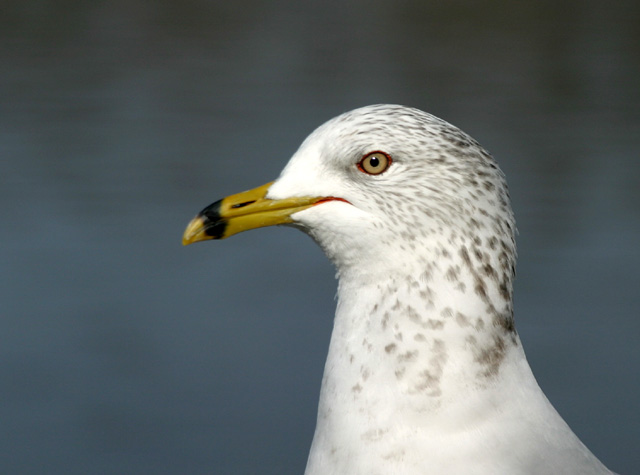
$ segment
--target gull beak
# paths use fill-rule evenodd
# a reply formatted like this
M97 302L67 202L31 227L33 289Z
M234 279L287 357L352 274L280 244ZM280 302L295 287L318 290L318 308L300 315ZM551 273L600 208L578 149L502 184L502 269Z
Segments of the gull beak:
M255 189L232 195L215 202L201 211L188 225L181 240L184 246L195 242L213 239L222 239L244 231L261 227L292 223L291 215L328 199L320 197L295 197L278 200L264 198L273 181Z

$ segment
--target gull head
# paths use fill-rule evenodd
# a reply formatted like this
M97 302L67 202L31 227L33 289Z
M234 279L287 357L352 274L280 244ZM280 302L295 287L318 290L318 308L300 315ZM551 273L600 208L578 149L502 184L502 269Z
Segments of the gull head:
M228 197L207 207L190 223L183 238L185 244L208 239L220 239L248 229L279 224L294 226L306 232L319 244L341 273L406 272L410 266L423 266L439 254L464 249L467 254L501 254L502 267L512 270L515 262L514 221L504 176L491 156L474 140L453 125L417 109L396 105L373 105L345 113L323 124L305 140L276 180L253 190Z

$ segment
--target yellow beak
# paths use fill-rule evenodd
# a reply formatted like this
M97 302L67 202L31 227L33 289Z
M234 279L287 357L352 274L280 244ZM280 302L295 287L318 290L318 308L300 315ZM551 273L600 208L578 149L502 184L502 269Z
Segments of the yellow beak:
M304 210L325 199L321 197L297 197L280 200L265 199L265 196L273 181L255 189L229 196L212 204L201 211L188 225L181 240L184 246L195 242L212 239L222 239L240 232L256 228L289 223L294 221L289 217L296 212Z

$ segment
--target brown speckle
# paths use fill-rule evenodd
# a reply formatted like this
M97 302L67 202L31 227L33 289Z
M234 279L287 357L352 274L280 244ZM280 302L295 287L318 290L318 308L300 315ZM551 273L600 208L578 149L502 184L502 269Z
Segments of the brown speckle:
M382 328L385 329L386 329L390 318L390 313L387 311L385 311L383 315L382 322Z
M397 359L400 362L414 361L420 353L416 350L412 351L408 351L405 353L398 355Z
M442 340L436 339L433 343L431 350L433 355L429 360L429 367L424 369L418 373L418 379L415 383L412 389L413 392L423 392L432 397L436 397L441 395L440 380L443 373L444 366L448 358L445 345Z
M492 279L497 281L497 275L494 269L491 265L487 263L481 267L481 269L484 274Z
M455 319L459 326L464 327L470 326L471 324L467 316L460 312L456 312Z
M369 369L365 367L361 367L361 374L363 382L364 382L365 380L366 382L370 375L370 373Z
M388 429L371 429L361 434L361 439L365 441L375 442L381 440L383 437L388 431Z
M487 298L486 287L485 282L481 279L478 277L476 277L475 282L474 290L476 294L482 298L483 300Z
M478 350L475 357L475 361L480 364L484 368L480 371L480 375L486 377L492 377L497 375L501 364L504 359L506 351L506 345L504 339L498 336L494 336L492 344Z
M456 267L458 266L450 266L446 273L445 274L445 278L450 281L453 282L457 281L459 276L459 268Z
M362 346L366 348L368 352L371 352L373 350L373 346L365 337L362 342Z

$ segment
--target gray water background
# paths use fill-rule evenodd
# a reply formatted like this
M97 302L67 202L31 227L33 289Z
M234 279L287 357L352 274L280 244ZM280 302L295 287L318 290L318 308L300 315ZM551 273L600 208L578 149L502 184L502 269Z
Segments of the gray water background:
M307 236L288 228L261 229L220 241L182 248L180 236L191 216L215 199L273 180L306 135L325 120L354 107L381 102L402 103L429 111L463 128L493 153L508 177L520 234L515 308L517 326L536 376L553 404L587 445L610 467L621 473L637 473L640 466L640 285L640 22L634 1L485 2L377 1L372 2L38 1L3 1L0 20L0 473L144 473L299 474L303 471L314 428L319 387L331 329L336 285L330 264Z

